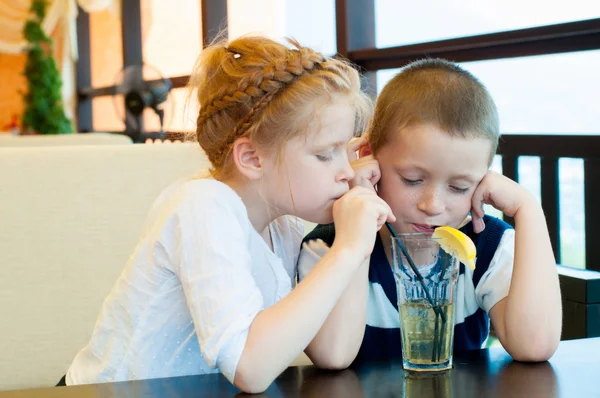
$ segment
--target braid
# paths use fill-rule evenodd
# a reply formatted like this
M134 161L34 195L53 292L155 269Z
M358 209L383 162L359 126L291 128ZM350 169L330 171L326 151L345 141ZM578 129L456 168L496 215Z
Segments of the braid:
M228 42L224 41L206 47L200 55L190 79L190 88L195 89L200 107L196 122L196 138L214 167L211 172L214 178L223 178L233 172L235 165L230 158L234 142L241 137L248 137L260 147L268 150L281 149L284 142L298 134L305 134L312 128L311 122L319 111L315 108L335 101L335 94L347 96L356 113L355 127L362 132L370 114L370 102L360 90L360 80L358 72L346 61L327 57L309 48L305 48L293 40L288 40L293 48L261 36L244 36Z
M262 110L270 102L277 92L275 90L267 94L257 101L246 115L236 126L225 142L221 146L218 152L217 159L224 159L228 154L235 140L243 135L243 133L247 132L252 125L253 124L254 116Z
M315 69L315 66L324 61L324 57L320 54L305 48L299 50L294 50L290 51L291 55L289 60L282 60L261 70L242 78L237 84L233 84L215 95L213 97L199 114L197 121L199 126L207 119L235 104L248 102L253 98L262 97L273 90L277 90L282 87L277 83L289 83L292 79Z
M282 88L301 77L319 68L324 59L323 55L305 48L297 50L290 50L288 59L277 61L273 64L240 79L239 83L231 85L222 92L217 94L199 114L197 121L197 126L201 126L214 116L230 107L243 103L249 103L254 98L259 98L244 117L239 121L232 132L221 145L216 158L218 164L226 157L236 139L244 135L253 125L255 118L271 101Z

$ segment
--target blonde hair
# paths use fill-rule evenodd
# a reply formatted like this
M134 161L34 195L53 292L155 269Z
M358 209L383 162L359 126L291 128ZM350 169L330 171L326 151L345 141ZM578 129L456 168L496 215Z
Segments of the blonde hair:
M191 89L196 89L200 108L197 120L196 138L214 167L211 171L215 178L224 178L231 172L233 165L231 154L234 142L239 138L245 136L262 148L281 150L287 140L307 131L321 106L331 103L339 96L347 98L356 111L355 130L361 132L370 119L372 108L369 98L360 89L360 75L347 61L326 57L289 39L290 47L262 36L244 36L228 42L221 41L205 48L196 63L190 82Z
M372 124L369 131L369 140L375 154L387 141L390 134L399 132L405 128L417 124L434 124L451 135L466 138L488 138L492 143L492 157L496 151L500 135L497 109L491 96L483 84L470 73L454 63L441 59L423 59L412 63L403 68L383 89L377 100Z

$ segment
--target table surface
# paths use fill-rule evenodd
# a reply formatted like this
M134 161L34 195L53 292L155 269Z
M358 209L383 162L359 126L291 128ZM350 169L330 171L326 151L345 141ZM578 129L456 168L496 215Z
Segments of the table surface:
M453 370L432 377L409 374L403 371L401 362L379 362L341 371L325 371L310 367L287 368L262 396L277 397L424 397L480 398L493 397L579 397L600 397L600 338L563 341L549 362L531 364L514 362L504 350L499 348L494 349L455 353ZM0 392L0 398L63 397L227 397L244 395L220 374L204 375L66 387Z

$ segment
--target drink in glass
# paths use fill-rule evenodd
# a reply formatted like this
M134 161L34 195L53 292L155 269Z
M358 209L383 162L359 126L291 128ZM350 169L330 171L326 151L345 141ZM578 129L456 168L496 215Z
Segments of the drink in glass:
M405 370L422 372L433 371L442 371L451 369L454 334L454 306L459 268L459 263L455 256L441 249L439 240L426 233L411 233L407 234L399 234L397 238L392 238L392 265L397 287L403 362ZM403 246L412 260L412 265L402 248Z

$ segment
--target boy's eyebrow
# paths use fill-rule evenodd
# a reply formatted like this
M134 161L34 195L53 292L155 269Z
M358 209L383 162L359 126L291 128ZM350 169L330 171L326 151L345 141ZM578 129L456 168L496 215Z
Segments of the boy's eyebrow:
M451 179L451 181L464 180L474 183L477 179L472 175L468 174L460 174L462 175L453 176Z
M322 150L327 149L331 147L336 148L341 146L345 147L347 144L347 142L341 141L335 141L337 142L332 142L321 144L315 145L315 149L318 150Z
M476 177L470 174L459 174L450 178L450 181L466 181L475 184L478 180ZM403 172L416 170L417 171L428 175L428 170L425 169L417 165L412 165L408 167L397 166L393 168L398 172Z
M406 171L411 171L415 170L419 172L425 173L427 174L428 172L429 171L419 166L415 165L406 166L402 166L398 165L399 166L394 166L394 168L397 172Z

